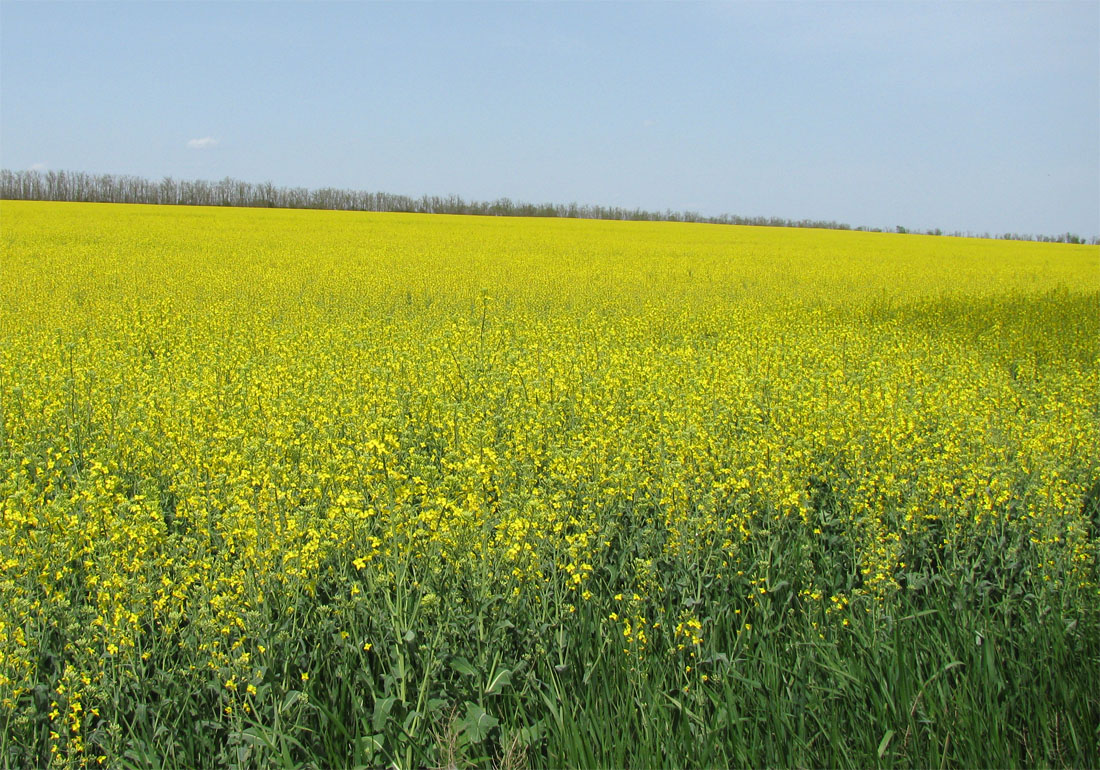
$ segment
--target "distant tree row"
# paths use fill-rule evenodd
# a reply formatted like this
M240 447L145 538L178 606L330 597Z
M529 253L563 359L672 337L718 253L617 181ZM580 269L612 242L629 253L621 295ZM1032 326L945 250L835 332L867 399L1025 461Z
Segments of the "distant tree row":
M135 176L56 171L4 171L0 172L0 199L34 200L285 208L389 212L464 214L469 215L555 217L597 219L694 222L850 229L848 225L829 221L791 220L778 218L733 216L705 217L695 212L653 211L581 204L525 203L503 198L492 201L468 201L457 195L413 197L399 194L330 188L315 189L279 187L270 182L254 184L227 177L218 182L178 180L167 177L158 182Z
M566 204L517 202L505 197L492 201L466 201L458 195L413 197L391 193L329 188L279 187L270 182L250 183L227 177L217 182L201 180L178 180L168 177L155 181L132 175L93 174L82 172L22 170L16 171L0 170L0 199L27 200L283 208L386 212L434 213L492 216L519 216L644 221L664 221L849 230L849 224L811 219L794 220L776 217L748 217L729 214L705 216L693 211L655 211L573 203ZM1009 233L999 236L984 233L975 237L1071 243L1100 243L1097 237L1087 240L1071 233L1054 236L1038 236ZM883 232L880 228L857 227L859 231ZM896 233L922 232L897 226ZM949 235L970 237L976 234L955 231ZM924 231L928 235L944 235L940 229Z

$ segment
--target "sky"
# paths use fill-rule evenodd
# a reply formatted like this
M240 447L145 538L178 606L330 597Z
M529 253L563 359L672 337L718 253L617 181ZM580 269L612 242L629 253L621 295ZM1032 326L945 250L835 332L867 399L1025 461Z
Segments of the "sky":
M693 3L37 2L0 0L0 166L214 180L228 176L252 182L492 199L593 204L845 222L855 226L1021 234L1100 234L1100 2L799 2Z

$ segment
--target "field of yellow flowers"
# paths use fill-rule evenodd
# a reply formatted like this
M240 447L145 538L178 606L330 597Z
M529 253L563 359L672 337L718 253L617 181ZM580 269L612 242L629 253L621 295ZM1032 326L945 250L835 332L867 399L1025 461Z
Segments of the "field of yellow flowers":
M3 201L0 217L0 766L19 768L613 766L1096 766L1100 757L1100 247L902 235L681 224Z

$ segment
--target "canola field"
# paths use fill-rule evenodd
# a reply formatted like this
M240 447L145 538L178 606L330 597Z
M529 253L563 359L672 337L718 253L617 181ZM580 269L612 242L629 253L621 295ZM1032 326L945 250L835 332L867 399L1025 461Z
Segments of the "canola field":
M3 201L0 220L0 767L268 767L1097 766L1100 750L1100 247L887 234L680 224Z

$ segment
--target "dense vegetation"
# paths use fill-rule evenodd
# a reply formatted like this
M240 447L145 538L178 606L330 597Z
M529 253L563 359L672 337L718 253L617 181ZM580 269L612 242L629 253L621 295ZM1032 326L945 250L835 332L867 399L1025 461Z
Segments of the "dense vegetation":
M26 170L20 171L0 170L0 199L19 200L221 206L501 216L547 217L640 221L658 221L850 230L850 225L833 221L736 215L704 216L696 212L656 211L573 203L565 204L516 202L506 198L490 201L467 201L457 195L412 197L398 194L329 188L316 189L279 187L270 182L255 184L226 177L217 183L201 180L176 180L170 177L155 181L132 175L91 174L80 172ZM1004 233L996 238L1084 244L1084 239L1072 232L1053 236ZM882 231L878 228L858 227L859 231ZM907 233L907 228L897 225L896 232ZM943 235L938 228L925 234ZM1100 239L1094 236L1090 242L1096 244ZM979 237L995 237L986 232ZM963 236L959 231L950 235Z
M3 202L0 304L0 764L15 767L689 766L1095 766L1100 764L1100 251L1095 247L810 230L338 212Z

